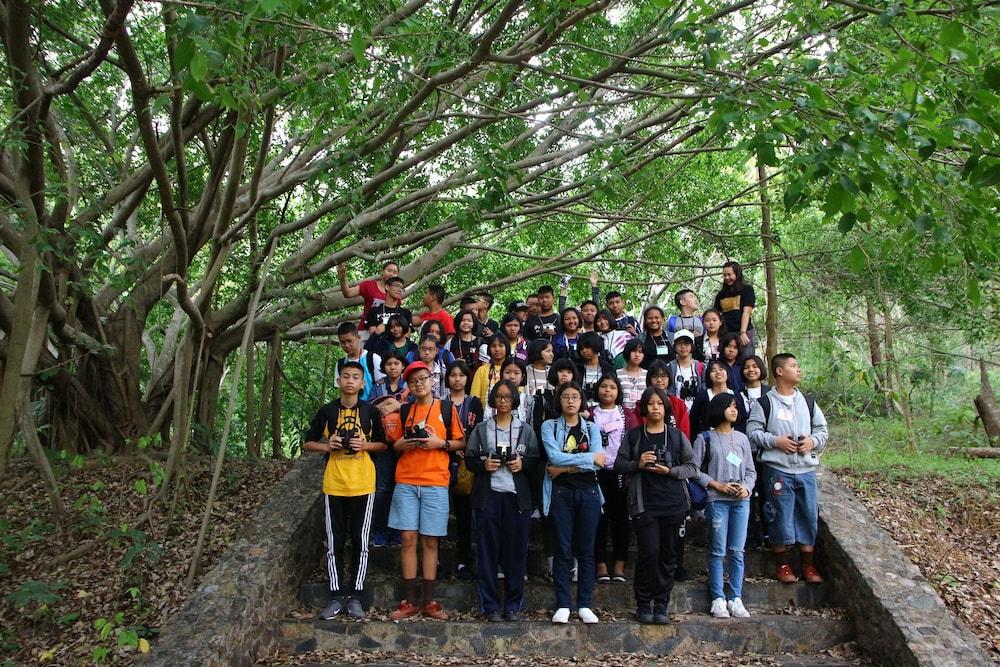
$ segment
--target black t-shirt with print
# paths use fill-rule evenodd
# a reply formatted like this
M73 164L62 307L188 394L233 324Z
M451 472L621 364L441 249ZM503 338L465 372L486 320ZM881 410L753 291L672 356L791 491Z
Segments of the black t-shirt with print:
M585 422L581 419L579 423L569 429L562 448L564 453L573 454L586 454L593 452L592 445L589 441L589 432L584 428ZM576 473L563 473L553 480L554 484L574 489L590 489L598 483L594 471L587 470Z
M723 321L727 330L738 334L741 329L742 308L747 306L752 307L756 306L755 292L751 284L744 284L740 289L724 287L717 295L714 302L714 307L722 312ZM752 326L752 321L748 326L748 331Z
M523 329L525 338L529 340L533 340L544 337L550 340L554 339L554 333L550 335L543 333L544 325L551 324L555 326L556 334L559 329L559 314L554 312L549 315L537 315L529 317L525 324Z
M682 516L688 512L687 499L683 487L685 481L651 472L643 472L641 478L644 510L645 516L658 517L671 517ZM668 468L678 464L679 452L675 450L667 440L667 431L659 433L644 433L646 440L641 450L658 452L658 460L665 455Z

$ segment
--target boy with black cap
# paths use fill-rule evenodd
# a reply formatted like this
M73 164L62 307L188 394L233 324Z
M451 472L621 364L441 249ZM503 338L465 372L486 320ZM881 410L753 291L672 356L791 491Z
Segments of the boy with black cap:
M365 616L361 600L367 569L369 536L375 493L376 473L371 454L387 450L386 439L378 412L359 397L365 383L365 369L358 361L347 361L341 366L339 381L340 397L322 407L314 417L306 434L303 450L326 454L323 486L328 552L328 572L333 600L322 612L322 618L329 620L346 611L350 617L359 619ZM352 563L355 571L353 581L348 577L343 552L349 534L353 546Z

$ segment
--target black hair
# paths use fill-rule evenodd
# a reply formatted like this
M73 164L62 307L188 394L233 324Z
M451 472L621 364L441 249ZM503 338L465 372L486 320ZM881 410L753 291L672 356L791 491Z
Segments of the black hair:
M435 348L441 348L441 342L439 337L436 333L428 332L424 332L420 337L418 343L418 348L423 345L426 341L431 340L435 343Z
M720 345L721 343L721 334L727 331L727 328L721 311L715 308L709 308L704 311L702 315L702 321L704 321L704 317L710 313L714 313L718 317L720 321L720 326L719 330L720 338Z
M736 342L738 351L740 348L739 336L734 332L728 332L728 331L719 335L719 343L720 357L721 355L721 351L725 349L731 342ZM739 356L737 355L737 360Z
M563 370L570 370L573 375L573 383L579 383L579 371L576 365L569 359L564 357L554 361L549 370L547 376L548 385L559 386L558 371Z
M473 328L472 333L475 334L479 324L476 319L476 316L470 311L461 310L453 317L453 326L455 331L455 335L459 336L459 325L463 317L467 315L472 318L473 324Z
M461 298L459 304L461 309L465 306L470 305L477 303L477 299L471 296L466 296Z
M446 293L442 285L436 284L431 284L426 288L426 292L432 295L439 304L443 304L446 297Z
M706 388L712 388L711 372L717 365L727 372L727 379L726 381L727 387L729 386L729 380L728 369L725 364L720 359L716 358L709 361L705 364L703 383Z
M604 381L609 380L614 381L617 391L615 405L623 405L623 390L619 379L616 373L612 372L603 373L595 385L595 395L597 390Z
M556 402L560 407L559 411L561 415L561 395L567 390L572 389L577 391L580 395L582 401L585 396L582 386L574 381L572 382L562 383L555 389L554 397Z
M777 376L776 372L779 367L783 367L785 363L790 359L795 359L796 357L790 353L778 353L772 357L770 366L771 374Z
M407 363L407 361L404 355L394 352L387 355L381 359L380 364L380 369L384 374L386 363L390 360L396 360L401 362L405 370Z
M624 296L618 291L613 290L608 292L605 296L605 303L607 303L611 300L615 298L621 298Z
M743 271L741 265L735 261L728 261L723 264L723 269L727 268L731 268L734 272L736 279L732 289L738 290L742 288L744 284L743 277Z
M743 368L745 369L747 361L754 361L761 373L760 381L762 382L768 378L768 370L766 365L760 357L756 355L752 355L743 360Z
M387 319L386 331L388 331L390 327L394 322L399 324L404 336L408 336L411 330L411 324L404 316L398 313L394 313Z
M350 360L345 360L343 364L339 365L341 374L344 370L353 368L359 370L364 378L365 374L365 369L363 365L358 361Z
M352 322L343 322L338 326L337 331L337 335L338 337L352 334L357 335L357 326Z
M603 338L597 333L592 331L590 332L585 332L578 337L577 348L587 348L593 351L595 355L600 355L605 349Z
M645 358L645 350L643 342L636 338L632 338L626 343L622 352L622 357L627 364L630 358L631 353L636 349L642 350Z
M507 352L505 359L510 356L510 349L508 341L504 334L496 333L485 340L487 350L487 354L489 357L490 349L496 341L502 344ZM492 363L492 358L490 355L490 361L487 363Z
M693 293L693 290L685 288L686 289L682 289L675 293L673 300L678 310L682 309L680 301L683 296L689 293Z
M595 301L591 299L588 299L583 301L580 305L579 309L582 311L582 308L587 305L593 305L596 309L600 310L599 304Z
M435 334L439 339L439 346L442 346L446 337L445 329L442 323L435 319L429 319L424 322L422 326L420 337L422 340L428 333L432 333L429 331L432 327L436 327L440 332Z
M660 359L657 359L651 363L647 370L646 381L648 387L652 387L652 378L656 375L665 375L668 380L668 387L670 386L671 380L669 368L667 363Z
M518 318L516 314L512 313L507 313L502 317L500 324L501 329L503 329L505 325L511 322L518 322L520 328L521 323L520 318Z
M468 391L469 386L473 378L473 372L470 366L462 359L457 359L446 366L445 380L450 391L450 385L447 380L450 376L452 371L457 368L466 378L464 390Z
M539 296L543 294L554 294L554 289L549 285L543 285L539 287L536 294Z
M551 341L545 338L539 338L532 341L529 345L527 351L527 358L526 363L529 365L533 364L541 359L541 354L545 347L553 345Z
M560 324L565 331L564 321L565 315L570 312L575 314L577 318L578 324L578 329L583 323L582 315L580 311L574 307L566 307L560 315Z
M481 298L486 301L489 307L492 307L494 303L494 297L490 294L485 292L478 295Z
M397 261L393 260L389 260L385 262L384 262L382 266L383 271L390 266L393 265L397 267L397 269L399 268L399 264ZM388 280L387 283L388 285Z
M601 309L595 316L594 325L596 330L598 321L602 319L607 320L610 326L610 330L615 330L616 322L614 317L607 309Z
M637 408L640 415L646 419L648 416L648 404L652 396L658 396L664 406L665 413L664 422L668 424L673 416L673 409L668 394L665 390L652 386L648 386L644 391L641 397L637 403Z
M662 308L656 304L652 304L647 306L643 312L643 322L645 322L646 316L650 311L655 310L659 312L661 317L665 319L665 314Z
M721 393L712 398L707 407L705 415L705 420L709 427L714 428L726 421L725 412L737 399L735 395L728 393Z
M488 406L495 409L495 395L497 390L502 387L507 388L512 397L512 410L516 410L520 405L520 393L515 385L510 380L499 380L490 391L487 400Z
M513 365L517 366L521 371L522 375L521 383L517 386L524 387L527 383L527 369L524 361L514 356L510 356L501 364L500 371L500 375L502 378L504 370L509 366Z

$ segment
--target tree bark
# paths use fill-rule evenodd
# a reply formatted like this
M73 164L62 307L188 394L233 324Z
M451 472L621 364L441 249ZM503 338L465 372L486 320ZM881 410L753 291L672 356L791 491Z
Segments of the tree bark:
M978 414L982 422L989 442L994 443L1000 440L1000 408L990 382L986 365L984 360L980 359L979 364L981 379L981 391L974 401Z
M284 454L282 447L282 431L281 414L282 386L281 339L280 334L275 333L272 344L274 351L274 365L272 371L271 422L272 459L284 459Z
M254 458L260 458L260 443L257 439L254 427L256 420L255 411L256 407L255 386L256 360L257 353L256 346L251 344L247 357L247 373L245 395L245 418L247 443L246 444L248 455Z
M765 284L767 297L765 322L766 340L766 346L765 359L769 361L777 354L778 348L777 299L777 291L773 252L773 239L771 225L771 212L767 184L767 174L766 165L758 162L757 167L761 208L761 232L764 256Z
M867 334L869 351L873 373L875 388L879 396L880 414L887 418L892 412L892 403L890 397L891 390L886 379L885 367L882 352L881 340L882 336L879 331L875 307L870 298L866 295L865 299L866 311Z
M894 340L894 330L890 304L877 278L876 279L882 305L884 326L886 359L894 380L896 401L903 418L907 433L907 442L908 452L912 455L916 455L917 451L916 439L908 393L905 389L899 367L898 361L895 355Z

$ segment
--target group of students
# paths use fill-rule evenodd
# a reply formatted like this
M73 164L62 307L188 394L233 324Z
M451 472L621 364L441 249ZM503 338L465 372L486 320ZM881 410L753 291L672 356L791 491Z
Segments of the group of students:
M343 323L337 333L345 355L336 365L339 397L318 410L305 436L304 450L324 454L328 575L333 598L321 616L362 618L369 546L400 545L403 599L389 615L395 621L418 615L445 620L448 614L435 598L439 541L448 534L449 514L455 514L456 576L477 579L482 614L489 621L522 620L532 519L547 521L544 544L555 592L553 623L567 623L573 607L582 623L598 623L592 602L597 582L623 582L631 532L638 546L632 582L640 623L665 623L673 583L685 579L684 537L690 516L704 514L709 536L708 569L712 616L750 616L742 602L743 555L747 540L770 543L780 582L799 581L789 562L789 547L798 545L804 581L823 581L812 560L819 522L815 471L827 439L826 419L814 400L798 390L802 372L793 354L776 354L768 364L754 354L753 291L735 262L726 263L715 307L702 313L693 290L676 293L677 312L667 317L658 305L645 306L640 321L625 312L622 294L609 291L600 310L597 276L591 275L592 297L577 308L565 305L567 281L561 282L560 311L555 311L555 289L545 285L523 301L511 303L499 322L490 318L493 301L489 295L462 299L457 315L446 315L444 288L431 284L423 294L424 313L416 314L402 306L405 284L390 261L379 278L350 287L340 267L344 295L365 299L361 324ZM344 558L348 540L352 544L351 573Z

